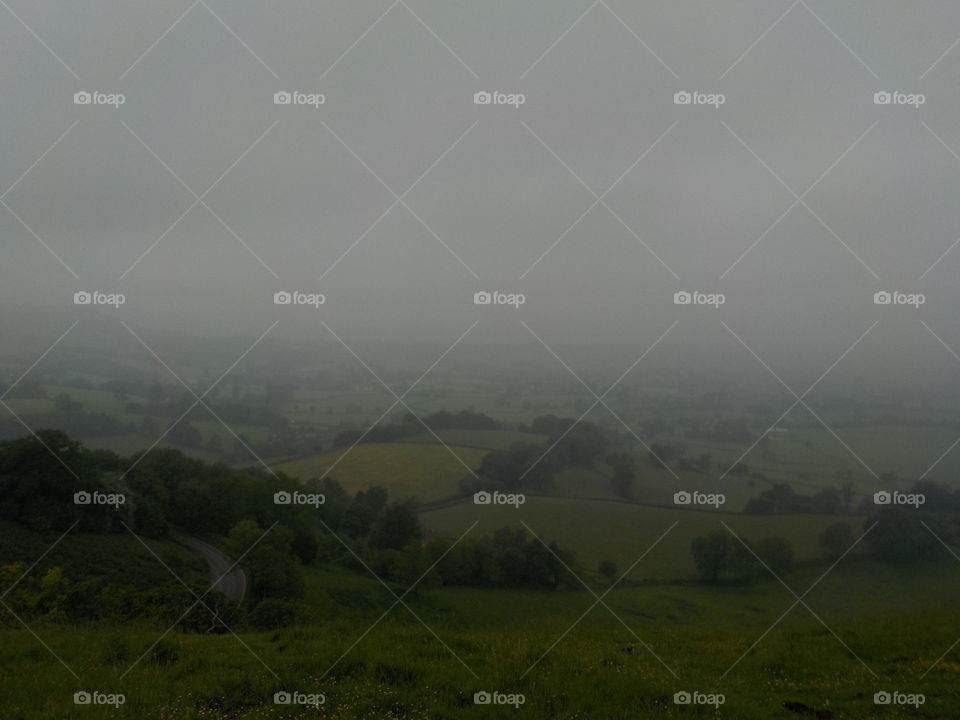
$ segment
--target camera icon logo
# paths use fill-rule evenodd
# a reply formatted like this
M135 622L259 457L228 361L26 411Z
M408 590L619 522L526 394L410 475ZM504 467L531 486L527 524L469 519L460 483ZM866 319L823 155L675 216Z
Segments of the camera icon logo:
M90 693L86 691L78 691L74 693L73 698L74 703L80 705L89 705L92 701L92 697Z
M892 102L892 94L887 91L879 91L874 93L873 100L875 105L890 105Z
M892 500L892 494L888 491L879 491L874 494L874 503L878 505L887 505L891 504Z
M84 291L79 291L74 293L73 300L75 305L87 305L91 304L92 300L92 294L88 292Z
M880 705L889 705L892 701L892 697L890 693L886 691L879 691L874 694L874 703Z
M692 498L691 494L687 491L679 491L673 495L674 504L679 505L687 505L691 504Z
M692 701L692 697L690 693L686 691L679 691L674 694L674 703L678 705L689 705Z
M290 105L292 102L292 93L285 91L281 91L274 93L274 105Z
M492 294L486 291L481 291L474 293L474 305L488 305L492 304Z
M288 705L292 703L292 697L290 693L286 691L279 691L273 694L273 700L274 704L281 705Z
M88 105L92 104L92 93L85 91L79 91L74 94L73 99L75 105Z
M292 496L290 492L286 491L279 491L274 494L274 503L278 505L288 505L292 503Z
M492 703L492 697L490 693L485 691L480 691L475 693L473 697L474 701L474 704L481 705L487 705Z
M692 103L692 94L687 91L679 91L674 94L674 105L688 105Z
M475 105L488 105L492 104L492 93L485 91L481 91L474 93L473 100Z
M285 291L279 291L274 293L273 300L274 304L279 305L288 305L292 303L292 293Z
M74 494L73 498L75 504L80 505L87 505L91 504L92 500L91 494L87 491L79 491Z
M492 496L489 492L485 491L481 491L474 494L474 504L481 505L487 505L491 504L492 500Z
M890 305L892 302L892 294L887 291L879 291L874 294L874 305Z
M690 305L692 302L692 294L687 291L679 291L674 294L674 305Z

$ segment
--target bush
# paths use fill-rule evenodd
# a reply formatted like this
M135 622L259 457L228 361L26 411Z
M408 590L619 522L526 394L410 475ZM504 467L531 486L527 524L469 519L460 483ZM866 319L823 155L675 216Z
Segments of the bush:
M250 623L256 630L271 630L291 625L295 622L297 615L297 607L292 603L283 600L273 599L265 599L257 604L250 616Z

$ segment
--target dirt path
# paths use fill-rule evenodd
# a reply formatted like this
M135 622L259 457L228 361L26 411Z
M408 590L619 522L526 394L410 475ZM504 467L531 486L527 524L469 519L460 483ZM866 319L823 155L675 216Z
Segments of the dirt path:
M221 592L229 599L238 603L242 602L246 589L246 575L238 566L231 569L232 561L215 547L197 537L185 534L178 531L172 531L171 536L175 541L192 549L201 554L208 565L211 583L216 582L215 588Z

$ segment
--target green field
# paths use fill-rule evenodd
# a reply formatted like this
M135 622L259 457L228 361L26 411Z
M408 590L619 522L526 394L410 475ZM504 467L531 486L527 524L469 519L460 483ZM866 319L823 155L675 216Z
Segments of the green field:
M476 520L480 523L472 532L478 534L489 533L505 525L523 527L523 523L544 540L555 539L561 547L576 552L576 559L587 569L594 570L600 560L611 560L624 570L640 557L657 538L676 522L677 526L664 539L637 567L630 577L632 581L688 579L695 575L690 553L690 543L696 537L714 530L724 530L724 521L737 536L753 540L768 536L784 537L792 542L797 558L802 561L818 557L818 536L826 526L841 520L849 523L856 533L862 526L863 518L813 515L758 516L706 511L652 507L621 502L528 496L525 504L519 510L508 506L479 506L466 502L420 513L426 533L448 537L457 537Z
M616 590L585 616L594 599L588 592L528 592L440 588L406 600L429 630L400 605L371 627L393 600L375 580L324 569L308 570L309 595L331 616L314 624L240 636L169 633L163 641L164 654L150 653L120 678L166 629L139 624L107 629L36 624L34 636L9 622L0 632L0 689L6 717L48 720L64 717L241 720L314 717L373 720L531 717L593 719L718 717L754 720L804 717L785 710L784 703L799 703L837 719L955 717L960 669L955 652L934 665L956 638L959 615L950 602L960 591L960 570L954 562L911 573L880 568L860 559L842 564L805 601L829 625L829 632L804 607L797 607L772 628L794 598L773 580L747 587L662 586ZM873 692L895 689L927 695L920 709L874 706ZM125 693L125 704L119 708L72 705L72 693L82 689ZM484 689L525 695L522 708L473 706L473 693ZM283 689L325 695L321 709L273 705L272 694ZM724 693L722 708L675 705L672 694L681 690ZM815 571L788 576L798 593L810 585ZM75 680L52 652L80 677Z
M350 494L377 485L386 488L393 499L416 498L425 503L458 495L460 479L470 474L466 466L476 469L487 452L476 448L406 443L385 443L381 444L359 444L351 450L330 452L276 465L275 469L304 480L325 475L328 471Z

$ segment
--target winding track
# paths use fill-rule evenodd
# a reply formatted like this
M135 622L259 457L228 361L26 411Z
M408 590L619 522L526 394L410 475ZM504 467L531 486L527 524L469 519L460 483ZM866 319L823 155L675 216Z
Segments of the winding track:
M211 583L230 600L238 603L242 602L247 585L245 572L238 566L232 568L233 562L215 547L201 539L178 531L172 531L171 536L175 541L192 549L202 555L208 565Z

